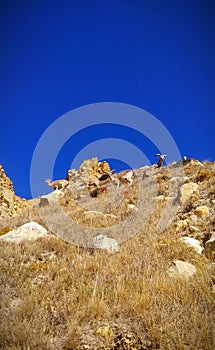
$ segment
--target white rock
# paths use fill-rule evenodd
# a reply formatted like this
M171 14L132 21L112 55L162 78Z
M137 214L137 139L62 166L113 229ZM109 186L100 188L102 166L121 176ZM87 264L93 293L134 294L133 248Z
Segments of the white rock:
M64 192L61 190L56 190L52 192L51 191L48 195L44 195L43 198L47 198L50 201L56 201L60 198L64 196Z
M145 170L150 168L150 166L149 165L145 165L145 166L138 168L141 170Z
M0 239L9 242L19 243L25 240L35 240L41 237L47 236L47 230L36 222L30 222L23 225L16 229L11 231L4 235L0 236Z
M4 202L0 204L2 205L0 206L6 207L4 208L8 208L8 205Z
M197 253L201 254L203 250L203 247L201 245L200 241L199 241L196 239L189 237L185 236L185 237L180 238L180 240L187 244L189 246L193 248Z
M184 277L185 279L189 279L189 278L194 276L197 271L196 267L193 265L187 262L182 261L178 260L176 260L172 263L174 264L173 266L169 268L169 273L170 275L175 277L179 276L180 277Z
M128 206L128 209L132 209L133 211L133 209L138 210L138 209L135 204L128 204L127 208Z
M96 248L105 249L109 251L110 252L118 251L119 249L118 242L114 239L108 237L102 234L100 234L95 237L94 236L93 247Z
M189 178L188 176L184 176L183 179L184 183L188 183L190 179Z

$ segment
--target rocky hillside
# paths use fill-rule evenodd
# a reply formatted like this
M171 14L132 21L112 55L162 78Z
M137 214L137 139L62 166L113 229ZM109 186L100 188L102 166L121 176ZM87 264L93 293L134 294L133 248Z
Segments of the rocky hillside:
M21 211L23 209L29 205L30 201L27 204L26 200L15 195L14 188L12 181L7 177L3 168L1 164L0 165L0 215L1 219L11 217L15 215Z
M213 349L215 345L214 321L215 237L215 162L200 162L194 159L175 162L165 167L148 166L115 174L106 162L98 162L97 157L84 162L77 171L71 168L63 181L47 182L53 189L51 193L29 201L20 198L15 195L12 183L0 166L0 232L1 304L0 349L90 349L205 349Z

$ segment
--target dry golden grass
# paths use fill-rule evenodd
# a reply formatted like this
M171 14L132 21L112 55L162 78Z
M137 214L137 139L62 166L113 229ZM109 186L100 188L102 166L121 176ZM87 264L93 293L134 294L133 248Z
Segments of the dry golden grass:
M42 239L33 243L24 243L18 246L1 243L1 295L2 301L0 334L1 340L1 349L82 349L87 343L92 349L213 349L214 344L213 335L214 307L213 296L211 289L212 282L207 266L207 260L182 244L172 232L157 236L147 226L147 231L141 233L134 238L125 242L118 253L114 254L99 250L88 250L74 247L52 236L48 239ZM175 258L193 263L198 269L197 275L188 281L181 278L170 277L167 272L169 267ZM106 336L97 330L105 326L110 329ZM126 339L133 341L133 347L126 347ZM118 340L118 347L113 346Z

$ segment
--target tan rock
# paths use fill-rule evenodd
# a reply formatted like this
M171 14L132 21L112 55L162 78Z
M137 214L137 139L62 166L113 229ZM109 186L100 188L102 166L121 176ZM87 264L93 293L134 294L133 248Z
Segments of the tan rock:
M197 227L193 225L189 225L189 230L192 232L200 232L200 229Z
M185 220L181 220L177 222L177 227L179 230L182 229L186 228L189 224L189 220L187 219L183 219Z
M180 260L176 260L173 262L173 266L169 268L169 272L170 276L177 277L181 277L187 279L188 279L192 277L196 274L197 270L195 266L187 262L185 262Z
M215 232L214 232L211 237L205 244L205 252L207 256L215 256Z
M0 201L1 205L0 214L1 217L10 216L12 216L14 212L14 205L15 197L14 188L12 182L6 175L3 168L2 169L2 165L0 165Z
M106 161L100 162L98 162L98 158L94 158L87 160L85 160L81 165L79 169L79 171L84 177L87 176L87 177L91 176L95 177L99 177L103 174L107 172L110 172L110 168L108 163Z
M160 195L156 197L156 200L158 201L162 201L166 198L165 197L164 195Z
M208 216L210 212L208 207L205 205L201 206L200 206L195 209L195 214L197 214L199 216Z
M194 214L193 213L190 217L190 219L193 221L191 222L197 223L198 219L196 215Z
M191 159L189 165L192 166L199 166L203 167L205 165L199 161L195 159Z
M180 200L181 204L184 204L198 188L198 184L197 184L193 182L188 182L190 183L186 183L181 186L180 191L180 196L181 194Z

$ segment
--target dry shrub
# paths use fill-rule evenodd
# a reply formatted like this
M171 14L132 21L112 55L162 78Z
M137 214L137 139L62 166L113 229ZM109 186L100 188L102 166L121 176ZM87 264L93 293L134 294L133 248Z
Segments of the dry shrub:
M3 235L7 233L11 230L9 227L3 227L0 232L0 236Z
M211 172L201 171L199 172L198 172L195 178L195 182L199 183L200 182L207 180L214 176L215 174Z

